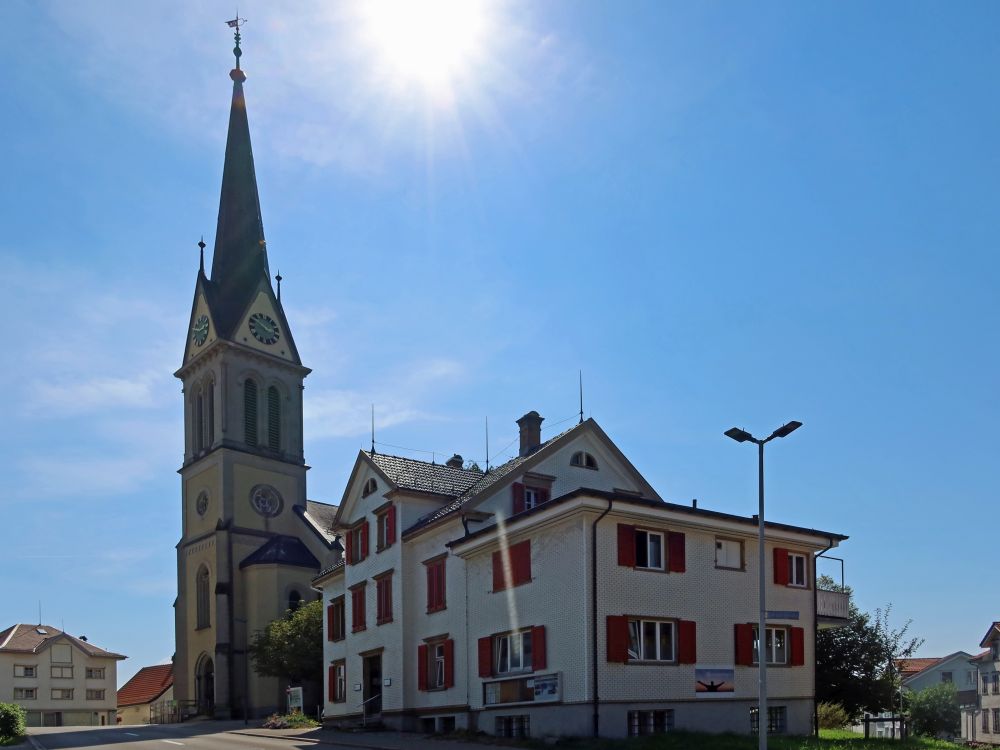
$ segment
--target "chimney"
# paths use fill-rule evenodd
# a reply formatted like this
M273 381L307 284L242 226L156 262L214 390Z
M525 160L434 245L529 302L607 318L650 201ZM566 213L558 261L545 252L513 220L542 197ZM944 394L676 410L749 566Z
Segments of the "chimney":
M464 461L462 456L458 454L454 454L452 457L445 462L446 466L453 468L461 469L464 465Z
M541 425L544 418L539 415L537 411L532 410L516 421L520 429L520 444L519 455L523 457L528 455L536 449L541 443Z

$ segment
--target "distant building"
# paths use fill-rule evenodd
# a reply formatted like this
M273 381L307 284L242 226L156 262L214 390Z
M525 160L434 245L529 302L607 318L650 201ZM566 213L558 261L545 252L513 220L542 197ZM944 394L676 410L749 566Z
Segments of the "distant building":
M173 668L171 664L146 667L139 670L117 693L117 715L118 723L130 725L157 723L162 722L164 716L173 719Z
M28 726L77 726L114 724L116 713L117 662L127 657L94 646L84 638L74 637L48 625L18 624L0 632L0 702L16 703L26 709Z
M314 579L326 605L324 659L328 672L324 717L332 725L374 716L393 728L438 731L467 728L501 736L599 735L609 737L658 733L676 729L747 733L757 728L758 644L758 570L765 565L767 588L768 727L773 733L810 734L815 708L815 628L847 624L847 594L833 611L819 610L815 587L815 556L847 539L839 534L768 522L766 557L757 556L757 519L665 502L592 418L546 441L541 438L542 416L532 411L520 418L520 455L488 472L465 468L459 455L442 465L371 452L359 453L340 505L334 527L346 540L346 556Z
M976 702L963 708L962 725L962 739L987 744L1000 745L1000 622L994 621L979 645L984 651L971 659L970 663L977 670L978 693Z
M977 690L977 670L969 664L974 655L960 651L944 657L918 659L914 658L897 660L903 689L912 692L917 692L942 683L949 683L954 685L958 694L957 700L960 706L975 702Z

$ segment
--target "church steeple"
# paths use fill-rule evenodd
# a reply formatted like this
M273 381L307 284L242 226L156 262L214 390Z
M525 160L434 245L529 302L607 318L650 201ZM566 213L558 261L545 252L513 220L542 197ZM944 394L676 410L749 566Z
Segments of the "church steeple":
M269 273L243 86L246 76L239 66L239 39L237 31L236 66L230 73L233 89L211 278L217 292L216 305L219 325L223 335L229 335L247 306L256 294L262 278L269 284Z

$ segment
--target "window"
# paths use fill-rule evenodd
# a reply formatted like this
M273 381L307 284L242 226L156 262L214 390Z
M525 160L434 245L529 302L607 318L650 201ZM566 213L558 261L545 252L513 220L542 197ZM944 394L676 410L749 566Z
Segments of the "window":
M274 386L269 386L267 393L268 417L268 448L273 451L280 451L281 443L281 410L280 395L278 389Z
M598 468L596 459L590 454L584 451L580 451L573 454L570 462L571 466L587 468L596 470Z
M786 707L782 706L768 706L768 719L767 734L785 733L787 724L787 716ZM751 734L759 734L759 709L753 706L750 710L750 716Z
M506 674L523 671L530 671L532 667L532 632L529 630L496 636L494 644L495 662L495 674Z
M14 692L13 696L15 700L33 700L37 699L37 688L14 688Z
M105 679L105 667L88 667L85 671L85 675L87 679Z
M207 405L206 422L206 428L207 438L205 447L210 448L214 443L214 428L215 424L214 415L214 396L215 382L210 380L207 385L206 390L206 401Z
M244 384L244 422L245 444L252 446L256 446L258 442L257 391L257 385L255 381L251 379L247 379Z
M358 632L366 629L365 594L366 585L364 582L351 588L352 610L352 632Z
M376 551L380 552L395 543L396 531L396 506L391 504L386 509L376 513Z
M807 555L782 548L773 548L773 571L774 583L778 585L808 588L809 584L808 580L809 568Z
M531 557L530 540L526 540L495 551L492 557L493 592L531 582Z
M674 623L669 621L659 621L630 619L628 623L629 627L629 637L628 656L629 660L648 661L666 661L671 662L675 660L675 632Z
M516 716L497 716L495 720L495 735L498 737L511 738L521 738L530 737L530 719L528 715L520 715Z
M989 695L989 675L983 673L982 680L982 695Z
M376 624L379 625L393 621L392 594L392 571L379 575L376 581L377 605Z
M51 677L58 679L72 679L73 675L73 666L51 666Z
M194 427L194 432L195 452L201 452L205 446L204 433L204 398L202 393L199 388L199 392L196 395L194 401L194 413L193 417Z
M51 647L50 656L51 662L54 663L67 664L72 663L72 647L68 644L56 644Z
M617 529L618 553L618 565L651 570L667 570L671 572L686 572L686 551L685 534L677 532L665 532L638 528L627 524L618 524Z
M953 683L953 673L949 671L947 672L941 672L941 681L944 683Z
M985 709L982 712L982 733L990 733L989 711Z
M207 628L211 625L210 610L210 581L209 572L206 566L202 565L198 571L196 581L196 613L197 629Z
M1000 728L1000 708L992 708L992 719L993 725L995 732Z
M73 700L73 689L59 689L51 689L51 699L56 700Z
M1000 642L996 642L991 643L991 656L994 661L1000 660Z
M641 530L636 530L636 567L661 570L665 567L663 563L664 539L663 533Z
M768 664L786 664L788 660L788 631L781 627L766 627L765 651ZM754 638L753 651L753 663L759 663L758 640L758 629L754 626L753 633Z
M805 555L794 553L789 553L788 558L788 564L789 572L788 574L789 586L803 587L807 586L806 576L807 564Z
M357 564L367 558L369 550L369 522L366 520L348 530L346 537L346 559L348 564Z
M105 689L86 689L86 700L105 700L105 696L106 692Z
M992 683L992 693L995 695L1000 693L1000 672L993 672L991 677Z
M743 543L739 540L717 538L715 542L715 563L717 568L721 568L739 570L743 570Z
M975 670L967 670L966 675L966 685L970 686L974 689L976 682L976 674Z
M289 596L287 608L289 612L295 612L301 606L302 598L301 594L294 589Z
M329 668L329 683L328 687L329 701L335 703L346 702L346 662L342 660L334 662Z
M628 736L640 736L666 733L674 728L674 709L664 709L666 710L628 711Z
M524 484L515 482L512 486L512 513L515 515L524 511L532 509L547 502L550 498L551 494L548 488L540 486L527 486Z
M32 678L37 677L37 665L22 665L14 664L14 677L19 677Z
M425 562L427 585L427 613L435 612L446 609L446 590L445 557Z
M443 637L438 637L418 646L418 690L440 690L449 688L454 686L454 640Z
M366 482L363 488L362 493L362 497L366 497L373 493L377 490L377 482L375 478L369 478Z
M327 611L328 623L327 621L328 640L333 641L339 641L345 639L345 600L342 595L332 601L328 606Z

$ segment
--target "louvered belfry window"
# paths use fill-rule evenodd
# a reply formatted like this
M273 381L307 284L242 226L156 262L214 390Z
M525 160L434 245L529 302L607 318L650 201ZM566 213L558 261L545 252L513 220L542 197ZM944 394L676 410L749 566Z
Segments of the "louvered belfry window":
M280 407L280 394L276 387L272 386L268 388L268 447L272 450L276 451L280 449L280 424L281 420Z
M257 399L257 386L255 381L247 379L244 386L244 414L245 442L249 445L256 446L258 442Z
M210 381L207 387L207 410L206 429L207 439L205 447L211 448L214 443L214 392L215 386L214 381Z
M201 451L204 446L204 419L203 396L200 391L195 398L194 431L194 449L196 453Z

